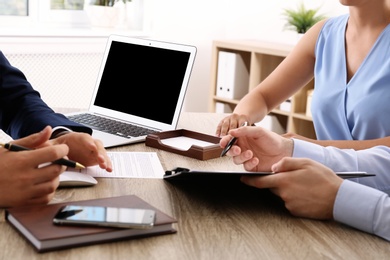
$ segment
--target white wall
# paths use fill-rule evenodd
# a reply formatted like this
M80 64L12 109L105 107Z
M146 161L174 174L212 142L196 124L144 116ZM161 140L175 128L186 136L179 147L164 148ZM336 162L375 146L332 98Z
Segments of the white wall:
M210 71L212 40L217 39L255 39L271 41L290 41L295 34L284 29L285 20L282 15L283 9L297 6L302 0L242 0L238 1L228 0L199 0L195 1L183 0L144 0L146 15L145 25L150 31L152 38L168 40L184 43L197 46L198 51L183 110L193 112L207 112L208 108L210 79ZM321 7L320 12L328 16L333 16L345 13L349 10L335 0L303 0L305 6L309 8Z

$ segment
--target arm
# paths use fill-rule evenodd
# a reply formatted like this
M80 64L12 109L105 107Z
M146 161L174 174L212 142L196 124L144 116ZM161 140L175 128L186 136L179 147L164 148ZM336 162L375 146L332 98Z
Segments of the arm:
M246 122L252 124L260 121L273 109L292 95L306 84L313 78L315 59L314 53L316 41L319 33L324 23L324 21L318 23L309 30L278 67L264 80L255 88L242 98L235 108L232 115L225 118L219 122L216 132L217 135L226 135L229 129L236 128Z
M271 170L271 166L285 157L308 158L318 162L328 167L334 171L364 171L377 174L376 176L351 180L386 192L390 192L390 174L388 174L390 167L390 147L384 146L378 146L368 149L361 150L345 149L341 149L329 146L325 147L309 142L297 139L291 139L285 138L273 132L260 127L253 127L249 126L235 129L229 131L230 136L223 137L220 142L221 147L225 147L231 136L237 137L239 139L226 155L232 156L234 164L243 164L244 168L249 171L267 171Z
M246 170L257 171L268 168L277 174L259 177L242 177L242 181L248 185L260 188L268 188L285 201L286 208L294 215L304 217L320 219L328 219L333 218L338 221L390 240L390 199L386 193L390 193L390 176L387 171L390 167L390 147L380 146L358 151L351 149L339 149L335 147L325 147L300 140L291 140L259 127L242 127L229 131L231 135L237 137L238 141L227 154L232 157L235 164L243 164ZM376 174L376 176L346 180L340 178L332 171L368 171ZM220 143L223 148L231 137L227 135L221 139ZM288 158L292 156L297 158Z
M42 100L38 92L34 90L21 71L11 65L3 54L0 51L0 128L14 139L16 139L27 136L31 134L39 132L48 125L55 128L59 126L68 128L71 132L57 137L49 141L52 144L66 144L69 148L69 158L79 162L87 166L98 165L103 169L108 171L112 171L112 166L111 161L100 141L92 138L92 129L79 124L68 119L63 115L55 112Z
M283 199L286 207L293 215L303 217L318 219L333 219L337 221L369 233L377 235L385 239L390 241L390 199L387 194L376 189L347 180L343 180L335 175L333 171L323 165L312 160L299 158L284 158L271 168L277 173L273 175L260 177L242 177L242 181L248 185L260 188L270 188L271 191Z
M323 147L312 143L294 139L294 147L292 156L296 158L307 158L312 159L330 168L334 171L364 171L377 174L373 177L350 179L354 181L374 188L390 194L390 176L389 172L390 166L390 148L386 146L378 146L363 150L358 151L351 149L341 149L334 147Z
M41 98L39 93L33 89L31 85L27 80L22 72L10 64L1 51L0 53L0 93L0 127L13 138L16 139L41 131L45 126L49 125L53 127L60 126L64 126L78 132L92 133L91 129L71 121L67 119L64 115L54 112Z
M323 146L332 146L337 147L341 149L353 149L358 150L367 149L376 146L382 145L389 146L390 148L390 137L386 137L368 140L319 140L307 138L296 134L291 133L287 133L287 134L282 135L287 138L291 138L303 140L317 144Z

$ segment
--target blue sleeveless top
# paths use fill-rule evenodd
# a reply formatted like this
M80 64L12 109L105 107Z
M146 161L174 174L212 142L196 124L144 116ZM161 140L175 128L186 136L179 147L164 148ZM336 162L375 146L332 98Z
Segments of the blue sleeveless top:
M315 53L316 58L314 75L315 83L311 108L317 139L322 140L359 140L380 138L390 135L390 26L386 27L377 39L372 48L352 78L347 84L347 76L345 43L345 30L349 18L348 14L329 19L324 25L319 35L316 46Z

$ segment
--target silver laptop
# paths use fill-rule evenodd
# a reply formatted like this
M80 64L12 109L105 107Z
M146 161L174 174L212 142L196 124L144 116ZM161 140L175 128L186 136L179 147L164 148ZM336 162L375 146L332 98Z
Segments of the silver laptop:
M93 128L93 137L101 140L106 148L145 141L146 135L150 133L176 129L195 58L196 52L196 47L187 45L140 38L135 38L115 35L111 35L108 40L96 84L88 111L79 112L65 115L70 119ZM132 128L136 128L134 133L130 132Z

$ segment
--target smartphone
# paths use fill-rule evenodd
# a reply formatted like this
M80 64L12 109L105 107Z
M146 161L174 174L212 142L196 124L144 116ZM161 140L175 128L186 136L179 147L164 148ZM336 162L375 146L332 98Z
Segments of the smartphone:
M53 219L53 223L59 225L77 225L100 226L108 227L129 228L148 229L154 226L156 215L155 211L150 209L130 208L107 207L97 206L66 205L59 210Z

